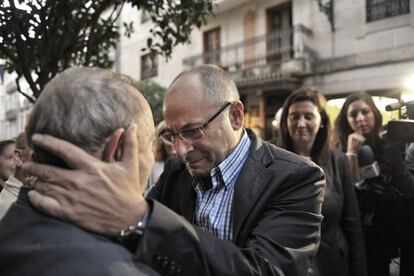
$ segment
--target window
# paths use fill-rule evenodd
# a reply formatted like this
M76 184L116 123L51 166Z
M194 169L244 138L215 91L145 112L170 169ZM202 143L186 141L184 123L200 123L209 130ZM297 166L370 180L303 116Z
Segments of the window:
M292 11L291 4L290 2L280 5L274 8L267 10L267 26L268 34L266 39L267 57L267 63L277 62L283 59L288 59L292 56L292 52L293 38L291 31L292 23Z
M367 22L370 22L396 16L410 13L410 0L366 0L366 11L367 19L366 17Z
M141 80L144 79L150 78L158 75L158 66L157 57L151 57L150 53L145 55L141 56Z
M215 28L215 29L206 32L205 31L203 35L204 53L204 63L211 63L220 65L220 28Z

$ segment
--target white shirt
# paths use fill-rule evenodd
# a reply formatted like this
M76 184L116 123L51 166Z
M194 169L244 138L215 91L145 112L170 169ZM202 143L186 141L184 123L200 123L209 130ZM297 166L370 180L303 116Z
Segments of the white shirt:
M15 202L18 196L20 189L23 185L23 183L18 180L14 177L12 176L11 175L5 183L3 189L0 193L0 219L4 216L11 205L11 204Z

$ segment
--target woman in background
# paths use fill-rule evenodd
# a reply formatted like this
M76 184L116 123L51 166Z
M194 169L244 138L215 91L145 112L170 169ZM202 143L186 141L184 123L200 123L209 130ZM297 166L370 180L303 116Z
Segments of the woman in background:
M321 240L319 250L308 275L326 276L330 275L341 276L359 276L366 275L366 266L361 226L356 197L353 189L349 166L345 154L330 147L331 126L326 109L326 100L322 93L315 88L305 87L292 93L286 100L283 106L280 128L281 132L281 146L288 150L311 160L321 166L325 173L326 181L325 195L322 210L323 219L321 229Z
M2 140L4 141L0 141L0 192L3 188L4 184L10 176L14 174L15 168L14 157L15 141L13 140Z
M382 131L382 117L371 96L365 93L355 93L347 97L335 123L338 146L347 156L353 175L353 182L356 187L359 206L362 217L362 225L365 238L365 245L367 258L368 272L369 276L390 276L390 264L392 259L398 256L401 245L400 236L404 236L403 215L403 207L404 199L410 196L414 183L413 178L410 174L404 159L404 150L397 143L387 140ZM380 169L375 177L371 176L360 175L358 155L363 155L359 152L363 144L374 156L374 160L378 162ZM406 259L403 251L401 251L403 267ZM403 246L410 240L403 237ZM412 274L400 273L403 275L414 275Z
M156 137L154 143L154 154L155 160L149 180L148 184L145 190L148 192L152 187L158 180L164 169L164 166L168 159L176 155L173 147L167 145L161 141L160 136L162 134L166 127L165 121L161 121L157 126L155 132Z

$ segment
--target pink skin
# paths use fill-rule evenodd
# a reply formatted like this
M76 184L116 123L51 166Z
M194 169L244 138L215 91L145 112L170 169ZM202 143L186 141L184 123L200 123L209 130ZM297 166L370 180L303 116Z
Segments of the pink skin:
M212 168L220 164L237 144L240 139L242 133L243 111L243 106L240 101L236 101L216 118L206 127L204 136L192 142L185 141L180 138L176 139L174 146L177 156L186 163L188 171L194 176L202 176L209 175ZM220 109L220 105L210 103L206 100L205 91L197 74L186 74L179 79L169 88L164 101L164 115L166 123L169 129L176 133L186 129L192 129L200 126Z
M3 183L4 182L9 178L9 176L13 174L15 170L14 153L15 144L10 144L4 148L0 155L0 179Z

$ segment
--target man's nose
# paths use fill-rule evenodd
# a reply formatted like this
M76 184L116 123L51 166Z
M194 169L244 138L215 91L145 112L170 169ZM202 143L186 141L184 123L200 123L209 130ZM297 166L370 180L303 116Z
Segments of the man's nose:
M183 160L185 160L185 155L186 157L187 153L192 151L193 149L193 143L191 142L186 141L179 137L177 137L176 141L175 139L174 148L175 150L177 155Z

